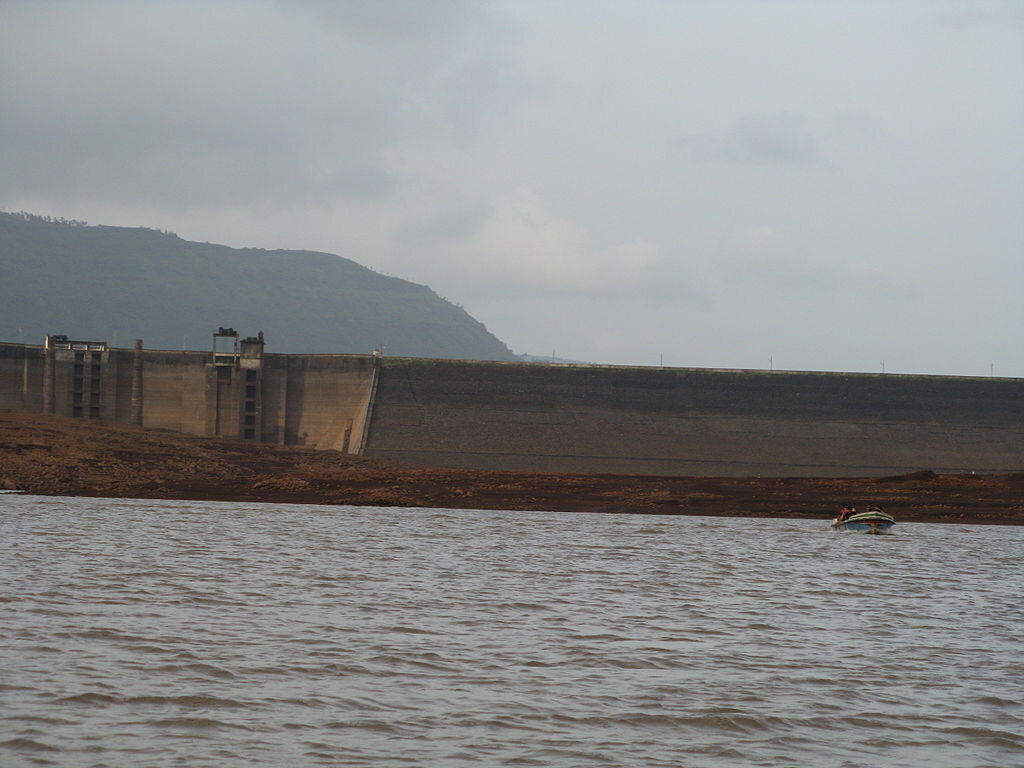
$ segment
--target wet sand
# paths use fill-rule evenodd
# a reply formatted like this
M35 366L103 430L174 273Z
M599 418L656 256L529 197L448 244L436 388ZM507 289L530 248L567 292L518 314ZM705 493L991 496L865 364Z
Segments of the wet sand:
M0 489L54 495L480 509L536 510L830 519L841 503L880 504L900 522L1024 524L1024 472L1006 475L936 475L927 471L889 478L718 478L522 473L420 467L326 451L193 437L172 432L0 410Z

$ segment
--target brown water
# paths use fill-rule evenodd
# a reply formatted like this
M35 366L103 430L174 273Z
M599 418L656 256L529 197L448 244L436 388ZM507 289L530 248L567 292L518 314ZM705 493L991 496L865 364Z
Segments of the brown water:
M898 524L892 537L831 533L826 522L134 501L0 496L0 765L7 766L649 766L1024 766L1024 528Z

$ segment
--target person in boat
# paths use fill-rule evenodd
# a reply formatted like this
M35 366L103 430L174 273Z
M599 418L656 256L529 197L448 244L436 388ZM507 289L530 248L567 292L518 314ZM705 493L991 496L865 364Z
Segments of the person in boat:
M867 512L871 512L884 513L883 508L879 505L871 505L867 507Z
M837 522L843 522L846 520L852 515L856 513L856 510L854 506L850 504L844 504L839 512L837 519Z

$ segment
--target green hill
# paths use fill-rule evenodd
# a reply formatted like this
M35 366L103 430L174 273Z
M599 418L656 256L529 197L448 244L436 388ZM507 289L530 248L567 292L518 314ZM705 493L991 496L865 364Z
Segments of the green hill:
M46 333L63 333L75 338L105 340L113 346L129 346L140 337L148 348L205 349L211 345L211 333L220 326L236 327L244 336L265 331L268 351L299 353L367 353L383 343L387 355L492 360L514 360L512 352L478 321L425 286L377 273L337 255L305 251L246 249L186 241L173 234L148 229L99 226L0 211L0 340L40 343Z

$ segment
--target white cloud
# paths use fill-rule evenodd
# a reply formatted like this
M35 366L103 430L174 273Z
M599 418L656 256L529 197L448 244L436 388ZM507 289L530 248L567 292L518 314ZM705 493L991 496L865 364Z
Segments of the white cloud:
M475 234L452 247L449 253L463 269L478 281L502 283L541 291L564 292L606 291L618 287L638 287L649 280L652 268L659 260L658 248L642 237L626 243L597 248L589 240L584 228L549 211L536 192L523 184L493 202L489 215Z

